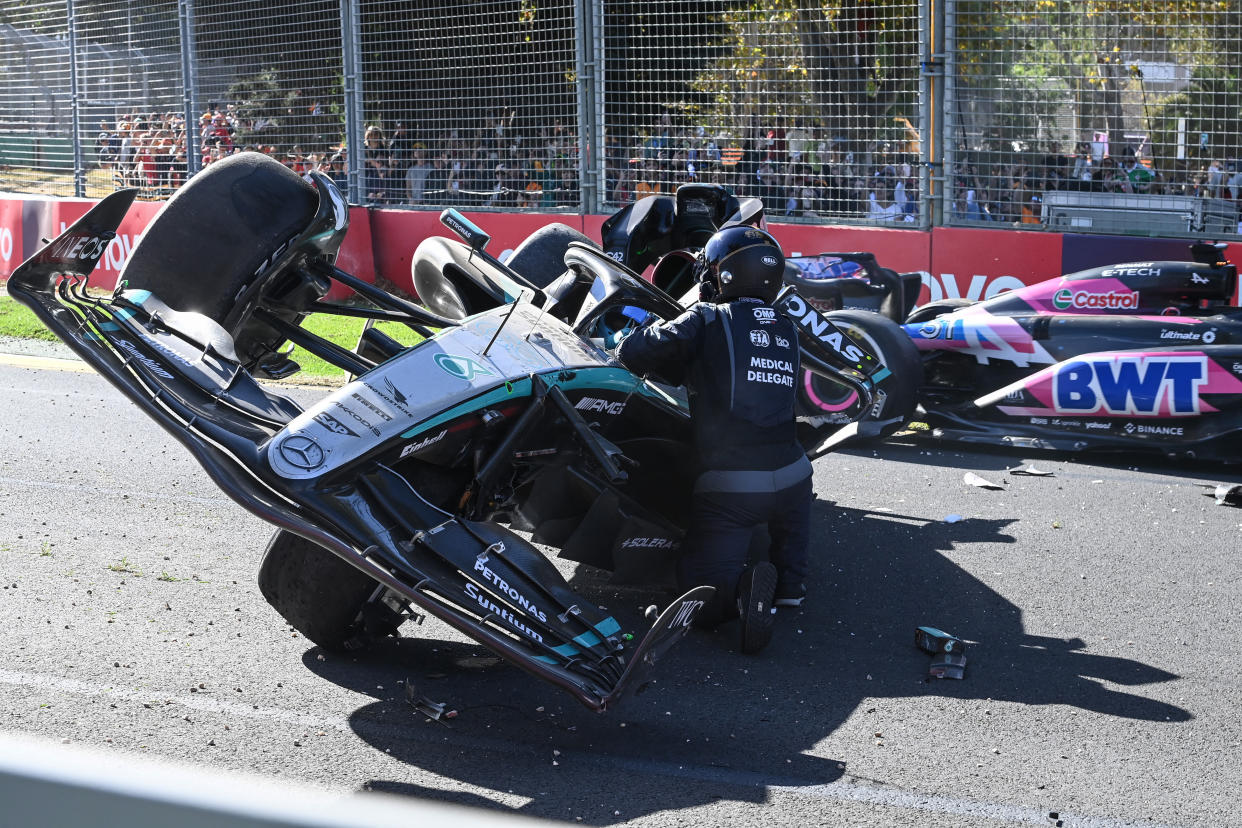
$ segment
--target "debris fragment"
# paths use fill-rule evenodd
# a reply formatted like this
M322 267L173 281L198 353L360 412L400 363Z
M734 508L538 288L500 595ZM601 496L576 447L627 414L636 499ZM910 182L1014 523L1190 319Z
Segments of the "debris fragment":
M1242 484L1204 484L1213 490L1205 493L1209 496L1214 496L1216 505L1225 505L1242 506Z
M458 710L448 708L447 702L435 702L424 696L418 694L414 683L407 679L405 686L405 693L406 701L416 710L432 721L440 721L448 726L443 720L457 718Z
M1039 477L1053 476L1055 472L1042 470L1037 468L1033 465L1029 465L1024 468L1020 468L1009 470L1009 474L1019 476L1041 476Z
M946 652L940 654L932 660L929 669L929 675L935 678L958 679L964 679L964 668L966 664L966 656Z
M987 480L972 472L968 472L964 475L963 482L981 488L998 490L1003 488L1002 486Z
M965 643L959 638L941 630L930 626L919 626L915 632L915 645L929 654L950 653L963 654L966 648Z

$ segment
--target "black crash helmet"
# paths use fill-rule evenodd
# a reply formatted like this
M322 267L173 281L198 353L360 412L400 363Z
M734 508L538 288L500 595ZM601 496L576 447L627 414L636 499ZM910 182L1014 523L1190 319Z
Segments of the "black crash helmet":
M707 242L703 250L703 262L707 273L716 286L720 298L752 297L771 303L782 288L785 258L778 243L767 233L751 226L737 225L718 230Z

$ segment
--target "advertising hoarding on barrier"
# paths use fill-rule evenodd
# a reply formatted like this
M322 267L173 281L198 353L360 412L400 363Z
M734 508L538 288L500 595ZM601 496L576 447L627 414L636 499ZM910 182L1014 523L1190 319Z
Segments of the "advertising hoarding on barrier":
M881 265L900 272L920 272L924 281L919 303L954 297L980 299L1077 270L1129 261L1178 260L1189 258L1188 240L1069 234L1012 230L939 227L926 231L881 227L831 226L771 223L767 227L790 255L861 251L875 252ZM351 225L336 265L370 282L380 276L402 290L412 291L410 260L419 243L428 236L450 234L439 222L439 211L386 210L351 207ZM79 218L94 202L88 200L14 197L0 199L0 280L5 278L47 238L52 238ZM488 251L503 259L537 228L553 222L564 223L598 241L605 215L482 212L465 214L492 236ZM141 234L160 206L160 202L136 202L91 279L94 287L111 290ZM1229 244L1225 257L1242 266L1242 243ZM342 299L349 291L336 286L329 298Z
M440 211L372 210L371 215L371 231L374 238L374 268L382 277L403 290L412 292L411 262L413 253L422 239L437 235L457 238L439 222ZM503 261L528 236L539 228L551 223L563 223L581 232L584 216L574 214L469 212L463 211L464 215L491 236L487 251ZM586 234L596 240L600 238L598 228L604 217L587 216L600 219L594 223L595 231Z
M0 279L6 279L20 263L37 251L45 239L53 238L79 219L96 201L81 199L55 199L35 197L0 198ZM120 227L116 238L111 241L90 280L90 287L105 290L114 290L121 271L146 228L161 206L161 202L135 201ZM372 242L367 208L352 207L350 229L337 261L338 266L365 279L373 280L375 269L372 253ZM343 298L349 292L335 287L331 298Z
M930 266L924 276L924 293L920 298L920 303L948 298L986 299L1006 290L1011 290L1061 275L1062 240L1059 234L1040 232L937 227L932 230Z

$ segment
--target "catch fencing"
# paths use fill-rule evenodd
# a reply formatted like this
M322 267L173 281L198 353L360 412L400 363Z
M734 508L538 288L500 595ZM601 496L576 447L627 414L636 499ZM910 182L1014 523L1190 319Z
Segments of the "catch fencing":
M357 204L416 209L462 208L600 213L688 182L726 183L739 195L763 198L769 216L787 222L905 226L963 225L1117 233L1237 235L1242 176L1242 11L1218 0L479 0L161 0L140 4L109 0L32 0L0 9L0 189L96 197L120 186L138 186L146 197L163 198L222 154L249 149L270 153L297 171L324 169Z

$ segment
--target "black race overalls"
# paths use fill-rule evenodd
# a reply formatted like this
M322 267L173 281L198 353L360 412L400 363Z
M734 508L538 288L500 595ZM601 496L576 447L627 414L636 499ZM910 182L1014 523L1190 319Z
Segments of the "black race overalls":
M715 605L702 621L710 625L737 616L735 597L737 583L744 570L754 528L766 523L771 537L770 557L784 584L802 583L806 575L810 504L812 497L811 465L795 436L795 386L800 373L796 332L791 321L759 299L740 298L721 304L698 303L675 320L636 332L621 342L617 356L628 369L688 387L698 470L694 490L691 520L678 565L679 586L686 588L705 583L717 588Z

